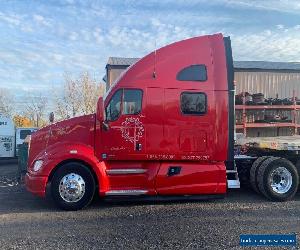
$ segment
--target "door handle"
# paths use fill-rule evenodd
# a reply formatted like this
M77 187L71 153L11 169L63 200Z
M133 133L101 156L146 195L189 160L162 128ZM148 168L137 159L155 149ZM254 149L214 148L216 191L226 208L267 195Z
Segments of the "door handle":
M170 166L168 170L167 176L172 176L180 174L181 170L181 166Z

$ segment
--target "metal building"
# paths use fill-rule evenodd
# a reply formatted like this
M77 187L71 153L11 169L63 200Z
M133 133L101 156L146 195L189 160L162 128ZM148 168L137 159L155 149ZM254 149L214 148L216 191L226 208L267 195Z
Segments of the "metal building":
M298 104L298 97L300 101L300 63L273 62L259 61L235 61L234 64L235 71L234 75L236 88L236 94L248 92L252 94L257 93L263 93L266 99L271 98L284 100L287 102L293 102L293 104ZM244 120L246 120L243 129L236 130L245 134L250 137L275 136L299 134L300 115L298 105L292 106L283 105L277 109L270 109L267 105L266 109L248 109L244 114ZM255 123L255 118L264 116L283 117L285 120L259 124ZM243 114L242 110L236 110L236 115L237 121Z
M293 97L293 91L295 96L300 98L300 63L267 62L265 61L235 61L234 64L235 71L236 93L244 92L255 93L264 93L266 98L279 96L277 98L289 98Z

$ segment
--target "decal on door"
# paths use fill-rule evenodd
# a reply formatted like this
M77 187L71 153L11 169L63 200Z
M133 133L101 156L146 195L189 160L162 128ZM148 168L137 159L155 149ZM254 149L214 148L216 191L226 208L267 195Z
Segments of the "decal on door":
M154 160L170 160L174 159L175 155L173 154L174 155L168 154L148 154L145 156L149 159Z
M124 122L122 122L122 126L114 126L111 128L119 129L121 132L121 136L127 141L132 143L133 144L133 148L134 150L136 149L136 145L140 138L143 136L144 132L144 127L142 123L139 119L140 118L129 117L128 116Z
M182 158L180 159L185 160L202 160L206 161L209 160L210 156L208 155L184 155L180 157Z

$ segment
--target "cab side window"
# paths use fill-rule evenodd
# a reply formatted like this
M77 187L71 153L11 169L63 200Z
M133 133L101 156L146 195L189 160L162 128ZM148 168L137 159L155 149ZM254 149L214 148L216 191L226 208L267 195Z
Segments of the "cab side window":
M110 101L105 109L106 120L109 121L113 121L117 120L120 115L121 107L122 90L120 89L113 95Z
M183 114L192 115L201 115L206 113L207 108L207 104L206 95L203 93L187 92L183 92L181 95L181 110Z
M127 114L131 114L135 115L140 113L141 112L142 100L142 92L141 90L131 89L126 89L124 90L123 105L123 110L122 114L129 115Z
M140 113L141 112L142 104L142 90L134 89L119 89L112 97L109 102L105 109L106 121L114 121L118 119L121 114L121 109L123 115L136 115Z

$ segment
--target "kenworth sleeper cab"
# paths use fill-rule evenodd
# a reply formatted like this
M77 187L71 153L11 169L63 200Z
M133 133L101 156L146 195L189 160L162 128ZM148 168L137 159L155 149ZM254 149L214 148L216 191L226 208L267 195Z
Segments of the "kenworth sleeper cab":
M103 198L108 197L133 196L142 199L194 198L212 196L224 196L229 187L238 188L240 185L239 178L248 179L254 189L272 200L284 201L293 198L298 188L299 178L297 167L297 154L289 153L289 160L284 157L284 151L280 151L282 155L278 156L277 151L253 152L243 157L234 157L234 78L232 55L230 38L215 34L183 40L161 48L149 54L130 67L114 84L104 98L99 97L96 114L87 115L55 123L40 130L32 135L29 147L28 171L25 178L26 186L29 191L43 198L49 192L58 206L67 210L81 209L89 204L96 192Z

